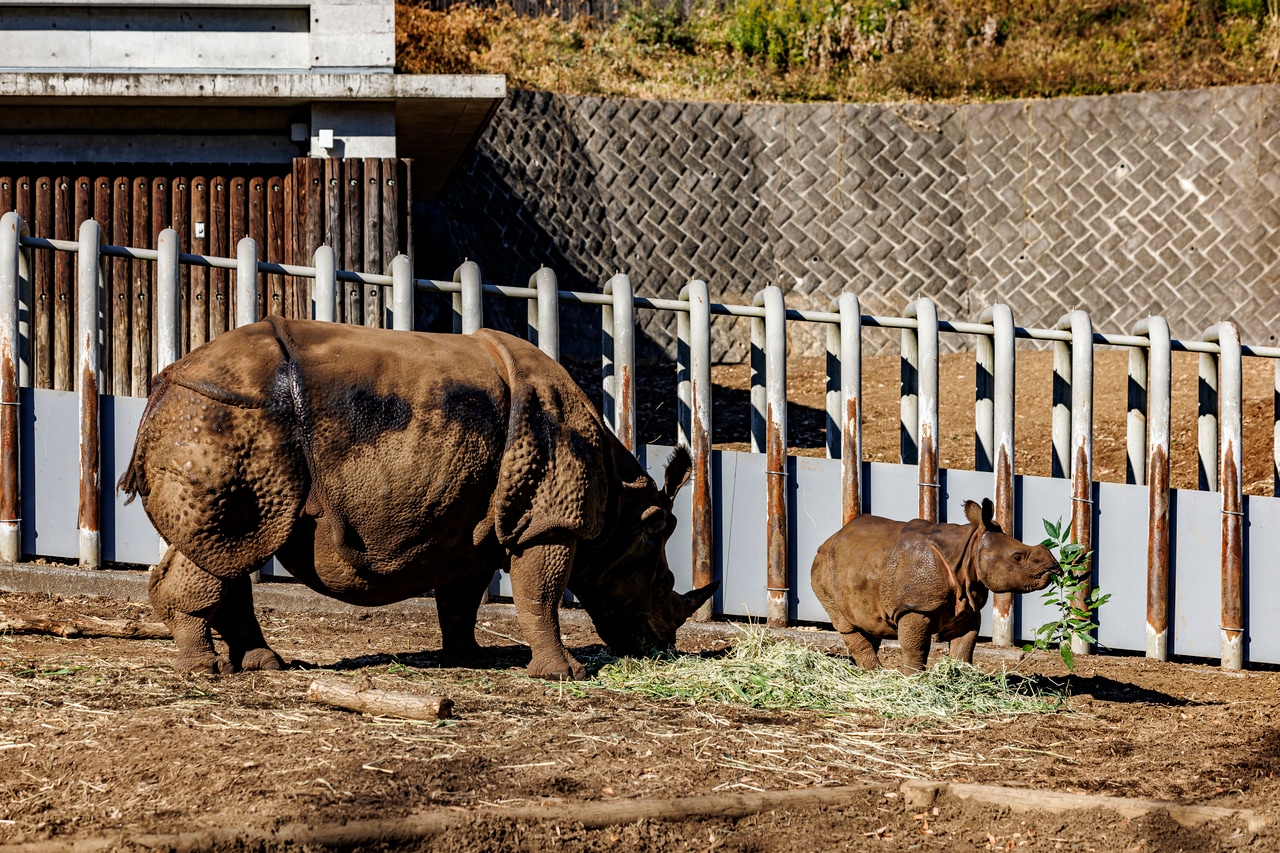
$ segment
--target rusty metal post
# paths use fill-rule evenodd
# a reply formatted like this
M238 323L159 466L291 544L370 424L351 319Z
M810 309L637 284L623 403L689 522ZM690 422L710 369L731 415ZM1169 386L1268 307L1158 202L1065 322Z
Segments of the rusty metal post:
M237 246L236 296L235 327L245 326L257 321L258 271L257 248L256 243L250 236L239 239Z
M844 292L832 303L831 311L840 314L840 323L827 325L826 446L828 458L841 458L842 479L841 488L842 524L847 523L861 512L861 474L862 446L861 392L862 380L861 355L861 318L859 301L855 295Z
M678 360L679 442L689 448L693 460L692 479L692 554L693 586L700 589L714 580L713 551L713 530L714 512L711 483L711 437L712 425L710 303L706 282L696 280L688 283L680 292L680 299L689 303L689 312L678 312ZM712 615L713 601L707 600L694 615L696 621L709 621Z
M313 261L316 276L313 289L313 317L317 320L335 323L337 315L337 286L335 254L331 246L319 245L314 252Z
M406 254L397 254L392 260L389 266L389 273L392 278L392 320L391 327L397 331L414 331L414 285L410 260Z
M604 285L604 295L612 297L612 302L602 307L602 366L604 419L625 447L634 454L636 449L635 388L635 323L633 289L628 276L619 272Z
M1007 535L1014 535L1016 522L1014 500L1015 450L1015 425L1014 408L1016 381L1016 360L1014 323L1011 309L1006 304L996 304L981 312L979 322L993 325L992 336L979 336L977 348L978 398L975 414L976 449L985 448L985 467L977 469L992 471L994 476L995 520ZM992 641L995 646L1013 645L1013 596L1009 593L996 593L992 595L993 607Z
M482 281L480 268L477 263L467 260L454 271L453 281L461 284L461 291L453 296L453 331L457 333L470 334L483 327L483 316Z
M767 555L767 624L772 627L785 627L789 621L788 524L788 491L786 365L786 311L782 291L777 286L768 286L754 296L753 307L765 307L765 318L752 317L752 388L753 422L763 409L764 440L766 457L767 503L766 551ZM756 363L763 360L765 379L762 389L757 383ZM763 359L756 359L755 350L763 344Z
M1071 475L1071 519L1073 539L1087 551L1093 550L1092 509L1093 337L1091 320L1083 310L1075 310L1060 318L1055 329L1071 331L1071 342L1055 342L1055 380L1062 363L1070 364L1070 385L1069 410L1070 444L1067 450ZM1093 644L1085 638L1072 637L1073 654L1083 655L1092 653ZM1055 381L1054 437L1056 458L1059 451L1059 424L1058 387ZM1091 590L1091 579L1086 577L1076 600L1077 606L1083 607Z
M80 227L77 260L77 315L76 330L79 341L79 371L78 376L80 439L80 479L78 520L79 532L79 564L86 568L99 568L101 564L101 497L99 392L101 382L100 359L100 287L103 280L100 251L101 233L97 221L85 220Z
M1170 590L1170 499L1171 339L1167 323L1162 317L1152 316L1141 321L1134 327L1133 334L1147 337L1150 342L1149 353L1138 347L1130 348L1129 369L1130 384L1128 433L1133 483L1148 486L1148 540L1146 657L1163 661L1168 659L1169 600ZM1135 445L1145 441L1145 456L1133 456Z
M917 320L917 329L904 329L902 333L903 366L902 417L905 426L911 413L915 413L913 434L915 459L918 471L919 517L930 522L939 519L938 435L938 324L935 305L929 298L920 298L909 304L904 311L904 317ZM907 464L907 436L903 437L903 462Z
M1242 398L1242 357L1238 331L1233 323L1223 322L1210 327L1203 335L1204 341L1219 344L1219 355L1200 354L1201 413L1199 441L1202 471L1216 481L1221 501L1221 601L1222 669L1239 670L1244 666L1245 614L1244 598L1245 572L1243 557L1243 498L1241 474ZM1208 398L1216 402L1216 417L1206 417L1205 404ZM1207 449L1213 451L1208 460L1204 454ZM1216 456L1216 464L1208 461ZM1207 469L1211 463L1216 470Z
M559 362L559 303L557 277L550 268L543 267L530 277L528 286L537 290L537 298L528 304L528 318L529 338L545 353L555 360Z
M170 227L160 232L157 243L157 295L155 304L157 332L156 368L158 372L178 359L181 337L181 315L179 301L180 286L178 254L179 256L178 233Z
M21 557L22 544L20 474L21 469L18 353L21 347L19 332L19 298L22 280L30 277L30 268L19 241L28 228L16 212L10 211L0 217L0 562L17 562Z

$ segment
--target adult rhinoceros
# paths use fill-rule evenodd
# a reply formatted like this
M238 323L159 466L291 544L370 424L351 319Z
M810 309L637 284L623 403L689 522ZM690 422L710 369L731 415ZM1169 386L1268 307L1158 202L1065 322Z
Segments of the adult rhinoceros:
M321 593L358 605L387 604L434 589L447 665L479 665L485 658L473 635L478 606L495 569L509 569L518 622L532 650L531 676L580 679L586 671L562 645L557 608L567 586L581 599L600 635L617 653L634 654L673 644L676 629L715 589L676 594L663 549L675 526L671 501L691 469L687 454L678 450L669 463L661 490L603 424L587 397L560 366L526 341L488 330L467 336L406 333L276 317L223 334L159 374L139 428L131 463L118 484L128 496L140 495L147 514L171 547L150 575L149 600L175 634L179 669L206 672L280 668L283 661L268 647L253 612L249 574L273 554L299 580ZM210 630L216 630L229 647L227 657L216 656Z

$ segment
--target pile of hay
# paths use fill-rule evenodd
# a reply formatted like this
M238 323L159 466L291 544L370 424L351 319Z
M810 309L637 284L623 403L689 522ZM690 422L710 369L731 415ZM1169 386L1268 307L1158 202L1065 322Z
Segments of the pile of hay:
M955 659L943 658L929 670L907 677L893 670L864 671L850 660L771 635L765 629L749 625L727 651L717 656L681 655L672 658L616 659L599 668L595 684L608 690L639 694L654 699L682 701L691 704L715 702L775 710L807 709L826 712L871 711L890 718L984 716L1055 712L1065 709L1067 691L1041 679L1023 677L1005 672L989 674Z

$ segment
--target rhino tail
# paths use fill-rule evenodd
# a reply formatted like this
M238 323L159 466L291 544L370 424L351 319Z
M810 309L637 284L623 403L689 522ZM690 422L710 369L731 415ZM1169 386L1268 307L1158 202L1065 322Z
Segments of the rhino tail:
M148 435L150 418L156 406L171 385L171 365L162 371L155 378L153 389L142 414L129 463L116 485L118 491L126 496L125 505L130 504L140 494L145 496L149 491L146 482L142 464L146 440Z

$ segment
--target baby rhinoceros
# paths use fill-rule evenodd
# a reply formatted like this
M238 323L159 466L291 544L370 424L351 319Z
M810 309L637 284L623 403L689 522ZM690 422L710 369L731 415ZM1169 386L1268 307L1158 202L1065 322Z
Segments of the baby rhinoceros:
M935 523L918 519L906 522L868 515L856 517L819 547L811 571L812 587L858 665L868 670L880 667L878 652L881 640L897 637L902 651L901 671L908 674L925 668L933 633L950 642L950 655L970 664L987 592L1029 592L1044 589L1061 567L1044 545L1028 545L1005 534L993 520L992 501L984 500L981 506L972 501L964 502L968 525Z

